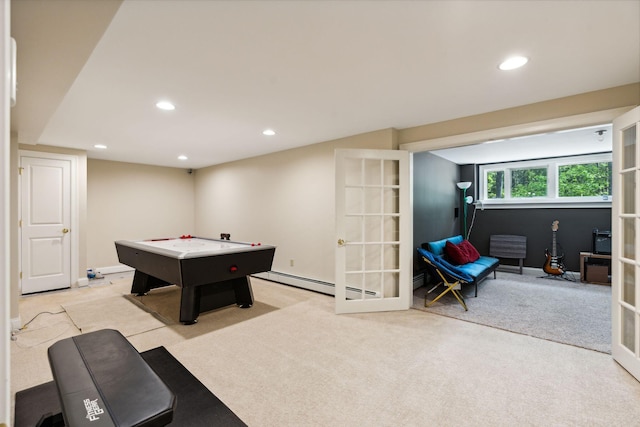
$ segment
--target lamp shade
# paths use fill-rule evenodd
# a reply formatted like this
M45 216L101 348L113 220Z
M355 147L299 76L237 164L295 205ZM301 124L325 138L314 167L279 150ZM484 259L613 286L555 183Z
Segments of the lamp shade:
M471 185L472 183L468 181L464 181L466 182L459 182L456 184L459 189L464 190L468 189Z

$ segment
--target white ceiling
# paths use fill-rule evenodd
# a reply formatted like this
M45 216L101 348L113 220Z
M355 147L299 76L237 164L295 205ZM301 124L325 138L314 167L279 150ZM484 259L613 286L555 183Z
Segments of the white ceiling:
M431 152L456 164L484 164L556 157L571 156L596 153L606 153L612 151L612 124L607 124L600 125L562 131L539 134L501 140L484 141L477 144L463 147L437 150Z
M190 168L198 168L386 128L406 128L538 102L640 81L640 1L593 0L577 1L307 1L104 0L97 2L66 0L12 0L12 33L18 44L18 100L12 112L12 128L21 143L36 143L86 150L91 158ZM520 70L504 73L496 68L501 59L516 53L531 57L529 64ZM153 104L167 98L178 106L174 112L159 111ZM261 134L267 127L278 133L270 138ZM93 144L106 144L108 150L96 151ZM187 161L176 160L179 153L190 157Z

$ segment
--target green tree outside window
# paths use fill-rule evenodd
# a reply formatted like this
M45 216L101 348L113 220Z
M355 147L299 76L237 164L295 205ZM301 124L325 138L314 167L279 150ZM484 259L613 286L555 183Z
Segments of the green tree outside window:
M547 197L547 168L531 168L529 169L515 169L511 170L511 198Z
M487 173L487 197L490 199L504 199L504 171L492 171Z
M612 162L600 162L594 163L563 165L558 167L559 182L558 189L558 197L581 197L608 196L612 195L612 189L611 185L612 175Z

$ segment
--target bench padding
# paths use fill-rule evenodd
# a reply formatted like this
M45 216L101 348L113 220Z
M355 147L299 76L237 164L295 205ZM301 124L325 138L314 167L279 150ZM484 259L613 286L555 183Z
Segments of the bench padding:
M59 395L66 426L93 426L97 427L110 426L122 427L126 426L155 427L165 426L171 422L176 399L174 395L155 372L151 369L133 346L118 331L106 329L62 340L52 345L48 351L49 360Z

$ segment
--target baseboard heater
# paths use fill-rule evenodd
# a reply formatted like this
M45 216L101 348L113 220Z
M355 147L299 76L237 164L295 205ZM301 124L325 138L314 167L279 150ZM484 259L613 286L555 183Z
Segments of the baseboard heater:
M321 293L335 296L335 284L318 280L272 271L267 272L251 275L259 278L288 285ZM347 287L347 299L361 299L362 290L352 287ZM372 298L379 298L380 296L379 292L367 290L365 290L365 296Z

